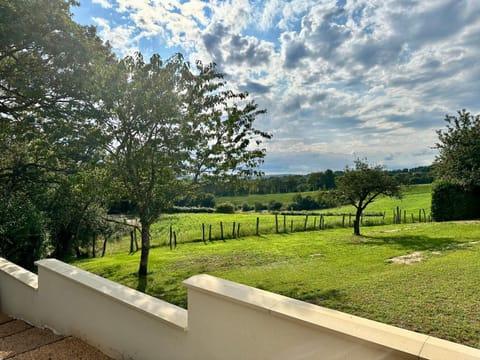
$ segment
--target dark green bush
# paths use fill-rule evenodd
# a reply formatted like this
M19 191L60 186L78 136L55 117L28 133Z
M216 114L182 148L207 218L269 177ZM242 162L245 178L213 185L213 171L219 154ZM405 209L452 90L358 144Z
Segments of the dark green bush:
M255 211L258 212L265 210L269 209L268 208L267 206L259 202L255 202L254 207Z
M282 207L283 204L281 202L274 200L269 201L268 210L273 211L279 211Z
M468 189L463 188L461 185L444 182L440 182L435 184L432 191L432 204L431 208L432 214L432 218L436 221L467 220L480 218L480 189L479 187Z
M242 210L243 212L247 212L253 209L252 208L247 202L246 202L242 204Z
M216 211L218 213L222 213L231 214L235 212L235 206L231 203L223 203L218 205L217 204Z

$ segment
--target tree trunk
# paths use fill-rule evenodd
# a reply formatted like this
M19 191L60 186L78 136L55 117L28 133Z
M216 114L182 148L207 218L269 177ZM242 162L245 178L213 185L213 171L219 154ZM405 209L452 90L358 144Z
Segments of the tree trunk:
M92 236L92 257L95 258L96 258L96 243L97 237L94 233Z
M105 235L104 236L104 241L102 249L102 253L101 257L104 257L106 252L107 243L109 236Z
M361 208L357 208L357 209L354 222L353 225L354 231L354 235L359 236L360 236L360 224L362 212L362 210Z
M147 274L148 261L150 246L150 228L151 224L149 223L142 223L141 226L142 226L141 231L141 254L139 270L138 275L141 277L145 277Z

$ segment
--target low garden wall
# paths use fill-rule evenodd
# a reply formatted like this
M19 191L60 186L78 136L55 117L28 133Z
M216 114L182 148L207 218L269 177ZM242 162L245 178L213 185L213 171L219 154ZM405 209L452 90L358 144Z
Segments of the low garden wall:
M54 259L38 260L38 276L0 258L0 310L4 313L42 327L48 327L61 334L78 336L116 359L360 359L480 359L480 350L302 302L276 294L206 275L197 275L183 281L188 290L188 311L105 279Z

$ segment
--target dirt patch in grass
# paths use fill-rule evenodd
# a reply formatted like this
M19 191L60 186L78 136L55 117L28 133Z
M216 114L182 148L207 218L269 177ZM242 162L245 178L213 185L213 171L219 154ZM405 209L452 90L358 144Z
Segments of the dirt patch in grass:
M408 254L395 257L388 259L387 258L387 262L391 263L408 265L421 262L425 259L426 251L415 251L415 252ZM434 255L442 255L443 252L447 250L453 250L474 245L480 243L480 241L473 241L475 242L460 243L453 246L449 246L441 251L439 250L430 251L429 254Z
M404 264L409 265L415 263L417 263L423 261L423 252L419 251L410 254L399 256L392 258L388 259L387 262L398 264Z

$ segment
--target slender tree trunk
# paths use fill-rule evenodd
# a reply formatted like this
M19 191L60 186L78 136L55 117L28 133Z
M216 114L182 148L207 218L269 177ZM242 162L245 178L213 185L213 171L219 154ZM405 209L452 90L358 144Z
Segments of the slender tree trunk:
M101 257L104 257L106 252L107 243L109 236L105 235L104 236L104 240L102 249L102 253Z
M360 236L360 220L361 222L362 209L359 207L356 212L355 219L353 224L354 230L354 235Z
M95 258L96 256L96 243L97 237L94 233L94 235L92 235L92 257Z
M141 277L145 277L147 274L148 261L150 246L150 228L151 224L149 223L142 223L141 226L142 226L141 231L141 254L139 270L138 275Z

